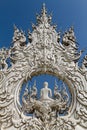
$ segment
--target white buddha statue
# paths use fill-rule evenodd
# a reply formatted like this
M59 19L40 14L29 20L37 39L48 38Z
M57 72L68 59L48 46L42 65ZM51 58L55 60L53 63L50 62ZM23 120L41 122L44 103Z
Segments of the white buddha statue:
M48 88L48 82L44 82L44 88L41 89L41 100L53 100L51 99L52 95L52 92L50 88Z

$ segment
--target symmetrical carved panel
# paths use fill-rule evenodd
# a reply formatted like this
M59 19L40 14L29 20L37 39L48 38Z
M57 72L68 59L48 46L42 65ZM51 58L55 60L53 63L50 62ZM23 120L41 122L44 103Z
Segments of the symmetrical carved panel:
M82 51L79 51L75 36L73 26L61 36L61 33L56 31L56 27L51 24L52 16L48 15L44 4L41 13L41 15L37 15L37 25L32 25L33 30L31 34L30 30L28 33L28 38L29 42L27 43L26 37L23 31L14 26L13 46L8 49L4 48L0 49L0 129L3 130L32 130L30 129L37 130L64 130L87 129L87 72L87 56L83 57L82 65L79 66L79 60L82 54ZM71 93L72 97L71 104L66 115L58 116L58 112L62 110L66 109L67 105L68 95L64 89L67 98L66 102L63 98L64 97L58 94L56 85L55 88L54 94L56 98L53 98L48 95L48 90L51 96L51 90L47 87L49 83L45 82L44 85L47 88L41 89L41 98L36 100L37 88L33 87L33 94L32 92L29 98L27 87L24 94L22 98L23 102L23 105L20 104L20 92L22 88L23 83L28 81L34 76L40 74L47 74L54 75L67 84ZM24 113L27 112L28 114L32 113L33 117Z

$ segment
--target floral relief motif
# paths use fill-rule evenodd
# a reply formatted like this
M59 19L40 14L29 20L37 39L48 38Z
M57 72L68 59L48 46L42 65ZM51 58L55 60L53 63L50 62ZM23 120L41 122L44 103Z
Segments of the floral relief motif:
M78 64L83 51L80 51L79 52L73 27L66 31L62 37L61 33L56 31L56 26L52 25L51 22L52 17L49 14L48 16L44 3L42 8L41 15L37 15L37 25L32 24L33 31L28 33L28 44L26 39L26 37L23 31L14 26L13 46L8 49L4 48L0 49L0 129L3 130L3 129L8 130L13 126L16 130L32 130L30 129L39 130L75 130L77 125L81 126L83 129L87 128L87 86L86 88L87 80L87 55L83 59L81 68ZM27 88L22 98L24 107L20 105L19 98L19 94L22 87L23 82L31 79L34 75L38 75L40 74L50 74L56 76L68 85L72 96L72 99L70 109L68 109L68 114L65 116L55 116L59 111L67 107L68 96L66 92L67 100L64 102L62 98L60 100L56 98L61 97L57 92L56 94L56 87L54 93L56 99L55 100L50 97L46 94L46 89L50 91L49 88L42 89L45 93L41 95L41 100L36 100L37 89L33 85L32 99L31 97L30 107L26 100L26 97L28 93ZM25 115L23 111L26 111L33 114L33 117ZM47 86L47 83L44 84ZM46 102L45 100L46 97Z

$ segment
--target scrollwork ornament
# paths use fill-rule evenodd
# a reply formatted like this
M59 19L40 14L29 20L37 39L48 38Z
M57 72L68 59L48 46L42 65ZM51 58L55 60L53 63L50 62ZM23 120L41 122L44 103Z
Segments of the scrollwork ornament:
M74 31L73 27L66 31L62 37L59 31L58 34L55 28L56 26L51 25L51 19L52 19L51 15L47 15L45 4L44 3L41 13L41 15L37 15L37 25L32 24L33 31L28 33L28 39L29 41L26 45L26 37L23 31L18 29L15 25L14 29L13 44L9 50L4 48L0 50L0 108L0 129L3 130L42 130L78 130L78 128L82 130L87 130L87 85L86 87L87 81L87 56L84 57L82 64L82 66L79 66L79 60L82 54L82 51L78 51L78 48ZM23 83L28 81L34 76L41 74L47 74L54 75L67 84L71 95L71 100L65 86L60 92L57 84L55 80L54 95L53 97L51 90L48 86L47 82L43 83L45 87L41 89L41 93L40 98L37 97L38 93L38 89L35 81L31 89L29 91L27 86L22 97L22 105L20 102L20 92L22 88ZM64 112L65 110L66 112L65 116L64 113L60 116L60 113ZM69 98L70 99L70 103L68 106ZM33 114L31 116L26 114ZM7 63L7 60L11 61Z

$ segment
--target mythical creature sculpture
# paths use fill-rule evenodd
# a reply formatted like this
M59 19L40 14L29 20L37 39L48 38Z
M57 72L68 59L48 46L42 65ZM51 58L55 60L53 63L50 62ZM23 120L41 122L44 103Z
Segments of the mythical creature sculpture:
M31 93L31 98L36 99L37 99L37 90L36 85L36 81L34 81L34 85L32 86Z
M78 50L78 44L72 27L64 33L63 38L61 34L55 30L56 26L52 25L51 22L52 17L48 15L44 4L40 15L37 15L37 25L32 24L33 31L28 33L28 38L29 42L27 42L26 37L23 31L18 29L17 27L14 27L13 44L9 49L0 49L0 129L3 130L29 130L33 129L38 130L71 130L75 130L81 129L86 130L87 128L87 70L87 56L84 57L83 62L79 64L79 60L83 52ZM66 87L59 90L58 86L55 82L53 93L51 95L51 89L47 87L49 85L45 82L45 87L41 91L41 97L40 94L38 99L38 94L36 84L29 88L27 84L24 94L22 98L22 104L19 99L20 97L20 93L22 86L23 82L30 80L34 76L40 74L50 74L54 75L63 81L67 84L71 94L71 98L68 94ZM6 62L10 59L11 66ZM50 94L49 96L48 91Z
M60 101L62 100L61 93L60 95L60 90L58 90L58 86L55 79L54 93L54 99L56 99Z

